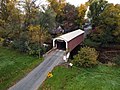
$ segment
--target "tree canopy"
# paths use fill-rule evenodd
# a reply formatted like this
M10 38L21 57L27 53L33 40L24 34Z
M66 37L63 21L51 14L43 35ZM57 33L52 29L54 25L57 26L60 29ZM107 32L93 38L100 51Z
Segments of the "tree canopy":
M50 5L52 9L53 7L53 9L56 13L56 21L57 25L62 27L65 31L66 32L72 31L81 27L82 27L82 24L84 20L85 13L87 9L87 5L85 4L86 5L81 4L83 5L76 7L75 6L68 3L67 4L65 0L47 0L51 3L48 5Z
M120 41L120 5L118 4L115 5L104 0L100 0L96 1L93 0L93 2L91 2L90 6L90 10L88 14L88 15L91 19L92 20L92 24L95 28L95 32L92 35L92 39L98 42L101 42L101 44L112 43L119 43Z
M82 28L83 24L86 20L85 19L86 12L88 10L88 14L88 18L91 22L92 26L95 31L96 32L93 32L89 35L92 40L98 42L102 44L107 43L119 43L120 41L120 4L116 4L116 5L109 3L105 0L90 0L84 4L82 4L78 6L77 7L66 2L66 0L46 0L50 3L46 6L46 5L35 4L39 0L1 0L0 3L0 38L4 38L5 40L4 42L8 41L8 39L13 41L12 46L15 48L21 48L21 47L28 52L27 50L29 50L31 45L35 44L35 46L37 45L42 47L42 44L49 40L49 43L52 39L51 38L50 32L60 26L64 29L65 33L70 32L77 29ZM88 9L88 5L89 7L89 11ZM22 46L23 44L24 48Z

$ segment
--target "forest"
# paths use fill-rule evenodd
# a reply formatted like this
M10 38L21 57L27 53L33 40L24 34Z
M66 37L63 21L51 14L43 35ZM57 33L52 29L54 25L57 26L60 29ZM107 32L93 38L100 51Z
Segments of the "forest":
M99 50L103 50L104 52L104 48L110 49L113 48L118 51L120 47L120 4L107 3L109 2L105 0L90 0L84 4L80 4L82 5L76 7L76 6L72 5L64 0L47 0L48 4L43 5L36 3L39 1L37 0L1 0L0 3L0 41L3 46L18 50L18 51L27 53L31 55L38 55L39 57L42 55L51 48L52 39L56 36L79 29L85 30L84 29L88 24L92 27L89 34L87 36L83 45L93 47ZM60 27L60 28L65 31L61 31L58 29L56 29ZM87 18L84 17L87 16Z

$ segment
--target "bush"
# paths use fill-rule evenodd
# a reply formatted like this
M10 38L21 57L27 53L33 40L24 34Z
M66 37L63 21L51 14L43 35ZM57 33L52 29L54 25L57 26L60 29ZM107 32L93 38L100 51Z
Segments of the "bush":
M4 39L0 37L0 42L1 44L4 40Z
M97 64L98 63L97 58L98 58L98 54L96 50L93 48L88 47L85 47L81 48L81 49L78 53L78 54L74 56L74 58L73 63L78 66L89 67L91 67Z
M84 39L86 40L82 43L86 46L95 47L95 48L99 47L101 43L93 41L90 39Z
M119 55L115 57L114 60L115 64L120 65L120 56Z
M19 38L15 39L13 42L13 48L17 49L22 52L27 52L28 48L28 45L29 43L27 34L24 32L22 33L21 33Z
M39 55L39 52L41 56L42 55L46 52L46 48L42 46L38 45L40 44L35 43L34 44L30 44L28 48L28 53L31 55Z

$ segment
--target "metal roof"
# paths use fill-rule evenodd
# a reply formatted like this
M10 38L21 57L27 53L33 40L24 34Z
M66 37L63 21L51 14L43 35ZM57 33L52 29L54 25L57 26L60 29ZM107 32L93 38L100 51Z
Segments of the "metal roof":
M56 38L53 39L58 39L67 41L67 42L82 34L84 33L84 31L79 29L74 31L73 31L62 35Z

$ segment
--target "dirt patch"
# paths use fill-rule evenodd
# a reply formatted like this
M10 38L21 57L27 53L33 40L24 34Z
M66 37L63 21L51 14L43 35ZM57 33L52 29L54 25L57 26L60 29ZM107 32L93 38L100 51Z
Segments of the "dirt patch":
M120 55L120 49L118 48L114 48L108 47L106 48L102 48L98 49L99 53L99 61L103 63L114 62L114 58L119 55Z

